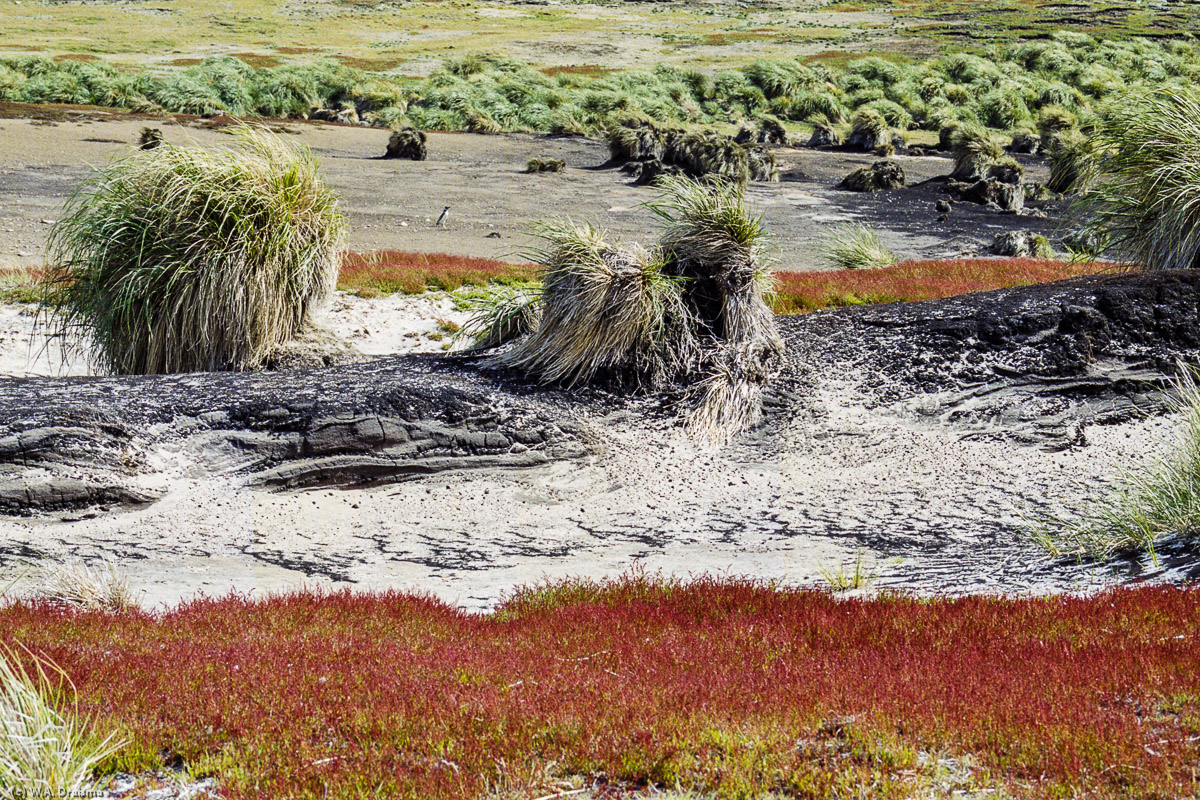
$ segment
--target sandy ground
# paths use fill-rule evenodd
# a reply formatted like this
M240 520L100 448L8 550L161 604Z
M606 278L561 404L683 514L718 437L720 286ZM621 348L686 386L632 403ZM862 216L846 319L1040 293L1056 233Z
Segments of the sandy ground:
M586 460L521 470L448 473L374 488L276 493L252 489L238 473L201 470L186 446L163 448L151 456L162 468L151 487L166 490L163 499L145 509L0 519L0 548L11 574L22 560L81 558L114 562L146 605L169 604L196 594L269 593L304 587L398 588L430 592L465 609L486 610L515 586L563 576L607 577L638 567L684 576L706 573L774 579L787 584L825 585L825 574L849 570L860 555L875 587L930 593L993 592L1019 593L1086 589L1128 579L1121 571L1055 566L1015 535L1023 514L1034 513L1046 499L1069 494L1077 482L1093 484L1117 465L1139 457L1170 429L1166 420L1086 429L1089 446L1057 453L991 440L972 439L951 428L916 423L902 415L866 411L844 387L830 385L820 391L831 417L799 422L769 449L745 447L717 451L688 441L677 429L653 430L629 416L589 421L605 434L598 454Z
M1128 579L1127 570L1170 578L1170 566L1128 565L1098 571L1053 564L1016 534L1024 515L1035 513L1048 499L1069 497L1080 483L1091 485L1152 449L1173 423L1161 419L1085 429L1086 446L1058 452L968 434L954 427L918 419L910 407L868 411L851 375L819 385L811 413L800 413L775 438L719 450L690 441L676 429L650 425L631 412L586 421L603 434L594 457L525 470L457 472L371 488L275 492L252 488L233 463L215 471L184 442L161 447L149 457L160 468L143 487L166 492L163 499L144 509L57 514L33 518L0 518L0 574L14 575L29 560L77 558L112 561L146 605L170 604L198 593L275 592L306 586L425 590L467 609L486 610L515 586L565 576L606 577L639 567L685 576L703 573L751 576L796 584L826 585L827 575L847 570L861 556L874 587L933 592L1021 592L1083 589ZM339 293L321 316L321 321L368 354L441 350L434 319L463 320L444 295L364 299ZM13 374L30 346L32 317L1 307L0 372ZM85 365L67 359L61 374L86 373ZM51 367L45 359L25 368L35 372Z
M349 247L362 251L387 248L518 260L531 222L556 216L593 221L616 235L648 241L657 234L656 218L641 205L656 196L652 188L634 186L618 169L597 169L607 161L607 148L599 142L582 138L529 135L430 134L427 162L381 160L388 132L370 128L289 122L280 127L319 155L325 180L340 194L350 224ZM919 191L865 195L833 188L852 170L877 159L869 154L832 153L782 148L775 151L786 180L775 184L750 184L749 195L774 235L777 266L787 271L820 267L820 244L834 223L858 220L879 228L886 243L904 256L923 257L977 253L1000 231L1026 227L1049 233L1057 227L1056 220L995 214L960 203L949 221L938 222L934 196ZM0 266L42 264L46 238L64 202L93 169L128 154L147 120L113 118L102 121L80 118L59 123L0 118ZM159 125L170 143L206 146L229 145L230 134L191 125ZM945 157L898 157L910 185L949 172L951 164ZM526 161L533 156L562 158L569 165L565 173L523 174ZM445 206L451 207L447 226L438 228L433 224ZM1031 164L1030 177L1035 180L1044 170Z
M368 299L337 291L330 300L313 317L314 324L327 329L366 355L379 355L415 352L439 352L453 346L452 339L439 325L439 320L460 325L470 317L469 313L456 309L453 300L445 293L432 293L420 296L394 295ZM50 334L43 319L38 317L32 305L0 305L0 375L24 377L40 375L64 377L95 374L84 355L74 351L64 353L60 341Z
M710 572L819 584L861 555L877 587L902 587L925 592L1062 590L1127 579L1128 574L1056 567L1016 536L1021 514L1144 453L1167 424L1160 420L1086 430L1089 446L1056 453L993 439L974 438L901 409L867 411L848 377L819 387L820 416L799 415L770 445L752 443L717 451L629 416L589 421L603 434L591 459L530 469L444 474L375 488L278 493L252 489L236 470L205 470L185 444L152 453L163 499L143 509L0 519L0 560L11 572L30 559L112 559L149 606L205 593L280 591L304 585L402 588L433 592L465 608L486 609L514 586L565 575L608 576L639 566L683 575ZM428 162L380 161L385 135L379 130L289 123L288 129L319 153L327 180L343 195L354 249L389 248L512 257L527 221L554 213L595 220L615 233L644 239L653 234L652 217L640 205L653 191L631 186L618 171L592 169L607 156L599 143L580 139L433 134ZM872 156L779 151L796 180L750 188L775 238L781 267L797 269L816 264L816 244L835 220L879 221L891 246L913 256L974 252L994 229L1048 221L955 211L966 218L939 225L922 196L865 197L831 189L839 178ZM0 262L38 265L47 233L64 199L93 167L129 152L143 121L39 123L0 119ZM441 350L436 320L463 321L445 296L361 298L338 294L318 320L368 354ZM40 337L24 307L0 307L0 374L84 375L86 367ZM229 141L221 131L166 125L168 140L213 145ZM522 175L524 160L533 155L564 157L572 167L563 175ZM947 171L944 158L901 159L912 183ZM451 206L451 225L437 230L432 221L445 205Z

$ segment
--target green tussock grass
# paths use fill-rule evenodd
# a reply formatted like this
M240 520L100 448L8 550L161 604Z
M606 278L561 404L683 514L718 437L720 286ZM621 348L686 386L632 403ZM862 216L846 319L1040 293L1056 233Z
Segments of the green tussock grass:
M762 59L738 68L695 69L668 64L616 71L544 70L501 55L470 54L447 59L427 77L417 79L355 68L334 60L257 67L228 55L181 67L122 70L106 62L57 61L36 55L0 59L0 102L94 104L148 111L300 118L319 108L384 127L407 123L426 130L509 131L601 135L616 120L641 117L662 125L723 126L773 117L782 123L853 120L862 133L872 132L871 150L897 130L938 131L952 119L1001 132L1039 125L1049 109L1075 127L1130 89L1185 89L1200 79L1200 51L1189 41L1112 41L1059 31L1039 41L1002 44L973 53L956 52L904 63L875 56L806 62L804 58Z
M954 159L954 167L950 177L964 181L975 181L985 176L989 168L999 162L1003 156L1003 152L998 143L983 126L970 123L953 125L949 137L949 143Z
M311 310L333 287L345 225L334 195L322 186L313 154L260 129L241 128L236 147L212 151L163 145L104 167L70 199L50 235L47 308L53 328L72 346L87 352L101 369L120 374L139 374L252 369L261 365L272 350L295 335Z
M566 163L563 159L533 157L527 160L525 173L558 172L563 172L566 168Z
M541 284L524 288L500 286L472 300L469 304L472 315L457 333L458 337L469 340L473 347L484 349L496 347L529 333L537 327L540 318Z
M602 370L628 368L638 375L657 376L674 373L687 360L696 343L690 338L680 281L666 274L662 250L608 241L602 231L590 225L560 221L540 224L533 231L545 244L526 253L529 259L543 267L538 326L512 350L499 354L497 362L529 372L545 382L573 386L589 380ZM671 346L665 346L669 337L674 339Z
M759 215L746 203L742 182L717 179L700 181L684 177L661 177L656 184L660 194L648 206L665 225L657 243L650 247L613 240L592 224L560 220L538 224L532 232L542 243L525 254L539 267L540 288L495 291L475 303L474 315L461 333L479 348L511 343L488 358L491 364L518 369L540 382L571 387L596 380L631 387L674 385L686 393L685 425L699 438L721 441L752 424L758 414L762 387L770 378L783 347L766 297L771 281L765 253L767 235Z
M1105 250L1120 260L1136 263L1147 269L1200 268L1200 92L1193 87L1186 90L1159 90L1136 94L1108 108L1100 117L1087 145L1092 154L1090 188L1083 197L1079 208L1088 231L1107 243Z

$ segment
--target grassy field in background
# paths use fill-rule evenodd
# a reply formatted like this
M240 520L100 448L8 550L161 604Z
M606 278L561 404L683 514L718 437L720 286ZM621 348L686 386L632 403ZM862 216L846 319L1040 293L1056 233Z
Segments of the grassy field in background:
M927 0L858 0L830 3L817 0L792 0L767 7L655 2L570 2L553 6L432 0L379 3L317 0L250 0L217 6L202 0L180 0L158 5L109 0L83 4L0 1L0 53L39 52L71 58L112 57L121 63L186 66L202 56L234 54L259 67L331 56L357 68L422 74L433 60L463 54L497 52L550 66L647 67L661 61L690 66L736 66L756 59L802 55L836 59L844 52L929 55L949 44L968 47L1039 36L1063 27L1107 37L1178 37L1195 30L1200 4L1195 0L1149 5L1100 0L1072 5L1037 0L956 0L950 3Z
M242 53L266 66L283 61L309 61L327 55L364 70L405 69L406 61L487 52L521 55L548 65L584 63L627 68L631 52L646 63L717 63L732 55L737 63L772 54L794 55L798 45L813 53L862 40L890 23L887 14L832 11L812 15L813 2L786 3L782 8L728 8L697 4L572 2L554 6L436 0L388 3L257 0L215 6L202 0L175 0L168 6L150 6L105 0L86 4L34 4L0 0L0 52L41 52L72 57L112 56L123 62L185 66L200 56ZM557 46L531 45L530 38L561 43ZM754 47L738 57L738 45Z
M975 789L1009 791L1020 797L1178 797L1196 794L1200 746L1200 605L1197 591L1167 587L1119 590L1088 598L839 599L825 591L780 589L725 579L678 583L634 575L608 585L574 582L519 591L489 616L471 616L428 597L397 594L299 594L262 600L199 600L162 614L82 612L46 605L0 607L0 643L48 658L63 669L78 691L78 710L104 732L118 729L129 744L107 767L139 771L179 758L197 775L217 775L223 798L534 798L605 782L612 798L649 786L698 790L697 798L910 797Z

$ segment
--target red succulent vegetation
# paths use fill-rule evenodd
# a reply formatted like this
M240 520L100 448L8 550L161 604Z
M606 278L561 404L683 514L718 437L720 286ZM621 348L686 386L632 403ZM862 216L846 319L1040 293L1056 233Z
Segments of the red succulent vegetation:
M134 742L112 767L145 768L169 754L201 774L217 774L225 798L478 797L500 783L543 794L548 771L611 787L682 786L726 797L908 796L928 783L935 757L951 755L972 764L977 784L1007 786L1021 796L1162 797L1195 794L1200 756L1200 591L1168 587L1115 590L1088 598L838 599L826 593L707 578L681 583L635 575L607 584L575 582L520 591L489 616L470 616L429 597L398 594L296 594L261 600L205 598L162 614L85 612L17 603L0 609L0 644L45 655L63 668L77 689L79 709L103 728L117 726Z
M908 261L877 270L850 270L777 273L773 306L776 313L787 314L817 310L829 307L938 299L973 292L1050 282L1111 269L1115 265L1095 262L1072 263L1036 258L995 258Z
M386 293L419 293L430 289L453 290L465 285L485 286L491 283L512 283L533 280L536 276L534 266L511 264L492 259L433 253L422 253L384 250L367 253L350 252L345 255L338 275L338 288L348 291Z
M967 293L1054 281L1113 269L1112 264L1094 262L1072 263L1036 258L997 258L909 261L878 270L851 270L777 273L771 305L777 314L801 313L830 307L936 299ZM432 289L455 290L465 285L482 287L492 283L519 283L538 280L538 269L531 264L511 264L490 259L444 254L385 250L368 253L346 253L338 280L338 288L360 294L417 293Z

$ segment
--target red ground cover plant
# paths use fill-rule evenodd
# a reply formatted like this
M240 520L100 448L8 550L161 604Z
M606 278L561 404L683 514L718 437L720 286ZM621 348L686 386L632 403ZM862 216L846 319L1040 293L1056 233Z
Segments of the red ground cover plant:
M885 269L777 273L771 305L777 314L801 313L830 307L936 299L972 292L1049 282L1114 269L1112 263L1074 263L1032 258L996 258L908 261ZM338 288L368 296L398 292L417 293L431 289L454 290L466 285L482 287L492 283L518 283L537 280L537 267L528 264L516 265L489 259L430 253L416 253L386 250L367 253L347 253L338 278Z
M1200 790L1200 590L1173 588L1120 589L1091 597L840 600L826 593L704 578L685 584L635 575L605 585L575 582L520 591L490 616L468 616L430 598L398 594L297 594L256 601L235 598L195 601L165 614L79 612L46 605L11 604L0 609L0 643L48 656L77 686L79 709L104 730L118 725L132 741L115 767L143 768L177 756L199 774L217 774L225 798L479 797L499 781L536 794L551 762L563 774L629 787L682 785L723 797L908 796L930 779L927 753L971 759L978 784L1006 786L1022 797L1180 797Z
M407 252L391 250L384 250L367 253L348 252L344 257L338 278L338 288L362 294L419 293L430 289L455 290L465 285L485 286L491 283L511 283L529 281L536 277L534 266L528 265L515 265L491 259L468 257L448 254Z
M799 313L837 306L916 301L943 298L967 293L1049 282L1113 269L1115 265L1095 262L1074 263L1032 258L996 258L907 261L879 270L849 270L810 272L781 272L776 275L774 310L780 314Z

